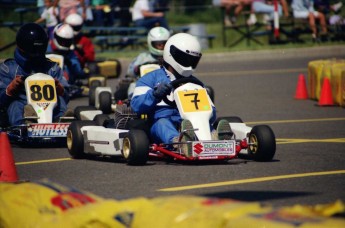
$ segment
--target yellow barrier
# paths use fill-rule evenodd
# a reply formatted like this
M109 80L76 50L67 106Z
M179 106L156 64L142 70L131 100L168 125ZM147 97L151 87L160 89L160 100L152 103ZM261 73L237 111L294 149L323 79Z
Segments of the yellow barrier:
M340 201L324 205L309 206L299 205L276 208L262 205L256 202L250 203L226 199L211 198L190 196L181 196L159 197L151 199L141 198L119 201L108 199L104 199L95 195L57 184L47 180L44 180L32 183L0 183L0 227L62 227L66 228L71 227L171 227L187 228L194 227L202 228L210 227L214 228L221 227L253 227L282 228L297 227L308 228L329 227L336 228L345 227L345 219L330 217L336 214L345 212L345 205Z

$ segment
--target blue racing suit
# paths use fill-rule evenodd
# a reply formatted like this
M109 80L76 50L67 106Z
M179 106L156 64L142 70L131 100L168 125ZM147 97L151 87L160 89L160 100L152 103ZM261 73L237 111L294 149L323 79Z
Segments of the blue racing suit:
M64 114L67 109L68 97L68 90L69 84L63 76L62 70L56 63L49 60L45 58L41 59L39 63L35 63L31 61L25 57L16 49L14 55L14 59L8 59L0 64L0 108L6 108L9 119L10 125L18 125L23 123L23 117L24 107L27 103L27 99L24 85L21 90L17 96L8 96L6 93L6 88L16 76L21 76L25 81L25 78L35 73L44 73L49 75L54 78L58 79L65 89L64 95L63 97L59 96L57 105L54 109L53 114L53 119L59 118Z
M150 72L143 77L138 80L135 88L131 102L131 106L134 112L141 114L147 114L149 119L153 123L150 131L152 139L156 143L173 143L173 138L179 135L179 133L177 129L180 124L182 119L176 107L169 106L165 102L158 99L153 95L154 89L157 85L163 82L169 83L174 80L175 80L175 76L163 67L160 69ZM213 114L210 120L210 124L214 122L216 118L216 111L214 106L212 106L213 110Z

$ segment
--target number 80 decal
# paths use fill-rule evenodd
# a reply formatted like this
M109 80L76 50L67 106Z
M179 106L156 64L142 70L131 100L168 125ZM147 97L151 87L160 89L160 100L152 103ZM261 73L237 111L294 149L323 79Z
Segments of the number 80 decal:
M55 81L53 80L38 80L40 81L35 81L29 82L30 98L33 102L56 102L55 83Z

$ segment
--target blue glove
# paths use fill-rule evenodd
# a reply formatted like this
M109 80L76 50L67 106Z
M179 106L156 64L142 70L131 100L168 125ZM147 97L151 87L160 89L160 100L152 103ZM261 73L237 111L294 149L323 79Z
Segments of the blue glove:
M161 82L158 86L157 85L154 89L153 95L158 99L161 100L166 96L170 94L172 89L172 88L171 84L164 82L162 83Z

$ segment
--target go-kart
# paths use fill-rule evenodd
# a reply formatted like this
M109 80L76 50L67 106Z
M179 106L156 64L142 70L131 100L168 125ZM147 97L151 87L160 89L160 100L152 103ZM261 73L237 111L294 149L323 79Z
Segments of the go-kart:
M127 101L128 95L133 93L136 84L136 80L132 78L127 77L119 81L119 84L115 92L112 91L111 87L99 86L90 91L89 100L89 106L95 106L97 109L102 110L103 113L108 114L114 111L118 102L122 103L123 101ZM160 65L156 63L146 63L139 66L139 73L140 77L144 76L148 73L155 70L159 69ZM214 101L214 89L210 86L205 86L206 89L212 101ZM114 96L111 95L114 94Z
M67 131L71 121L74 120L74 117L61 117L55 124L53 121L53 110L57 103L57 96L55 82L51 76L41 73L37 73L27 77L24 81L27 99L27 103L31 105L37 115L23 117L25 124L14 126L2 126L1 131L6 131L11 143L27 146L40 146L44 145L57 146L61 146L66 145L66 141Z
M105 75L101 75L97 65L93 66L91 62L84 70L85 75L88 75L88 77L81 79L76 79L74 83L70 84L69 93L69 97L72 99L78 97L85 96L89 96L89 94L93 93L96 87L101 86L106 86L106 77ZM61 69L64 69L64 56L57 54L46 54L46 57L55 62L58 63Z
M150 123L146 120L144 115L139 116L135 113L126 104L116 105L115 117L112 121L107 115L90 115L92 111L87 111L89 121L78 121L72 122L68 130L67 137L67 147L70 154L73 158L84 158L88 155L117 156L123 156L129 165L144 165L148 160L150 156L158 158L168 158L181 161L214 160L228 160L237 158L240 153L248 155L253 159L257 161L268 161L272 160L275 154L276 145L274 133L268 125L259 125L252 128L243 123L241 119L237 117L231 117L219 118L215 123L215 129L220 119L225 119L229 121L231 132L224 132L231 138L223 139L218 134L218 139L214 139L209 125L209 120L212 114L212 102L207 94L206 89L201 86L195 80L187 81L175 80L172 84L174 88L173 96L173 100L164 99L164 102L170 105L176 105L182 118L190 121L193 127L181 132L179 139L188 131L195 131L195 136L194 140L186 141L180 141L169 144L157 144L151 141L149 134ZM186 151L184 145L192 145L192 151Z

